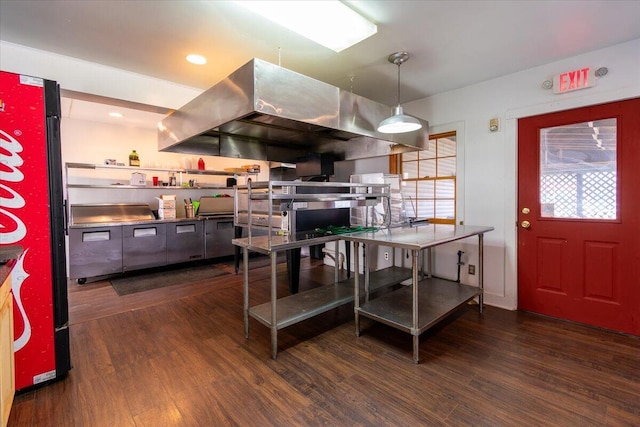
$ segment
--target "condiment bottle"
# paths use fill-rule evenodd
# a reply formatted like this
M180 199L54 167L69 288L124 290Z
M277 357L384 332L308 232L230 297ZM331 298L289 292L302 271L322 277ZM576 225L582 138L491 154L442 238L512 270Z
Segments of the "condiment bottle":
M129 165L139 167L140 165L139 155L138 154L136 150L133 150L129 156Z
M203 159L201 158L199 158L198 163L198 169L201 170L205 170L205 164Z

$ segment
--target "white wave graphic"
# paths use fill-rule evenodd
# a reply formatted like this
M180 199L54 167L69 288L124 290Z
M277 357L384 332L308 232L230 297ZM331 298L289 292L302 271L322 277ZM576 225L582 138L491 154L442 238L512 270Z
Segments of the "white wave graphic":
M24 261L29 249L26 249L18 260L11 274L13 296L22 318L24 325L24 329L20 337L14 340L14 352L16 352L23 348L29 341L31 337L31 331L32 333L30 322L26 314L21 298L21 288L24 282L30 275L24 270Z

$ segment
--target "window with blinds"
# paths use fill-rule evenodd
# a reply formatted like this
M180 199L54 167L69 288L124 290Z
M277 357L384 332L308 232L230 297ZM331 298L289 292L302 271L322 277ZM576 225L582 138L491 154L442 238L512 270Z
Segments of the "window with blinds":
M443 134L431 135L427 150L405 153L401 155L400 167L403 178L402 194L404 199L406 216L428 220L433 223L440 223L455 224L456 212L456 169L457 161L456 132Z

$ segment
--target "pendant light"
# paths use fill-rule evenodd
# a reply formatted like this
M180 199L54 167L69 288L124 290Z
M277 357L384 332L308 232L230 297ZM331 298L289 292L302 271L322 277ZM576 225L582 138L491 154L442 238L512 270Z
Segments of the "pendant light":
M413 131L420 129L422 125L416 118L404 114L402 107L400 104L400 65L409 59L409 54L406 52L396 52L388 56L388 61L398 66L398 82L397 99L398 105L394 108L392 116L382 121L378 126L377 131L383 133L390 134L403 133Z

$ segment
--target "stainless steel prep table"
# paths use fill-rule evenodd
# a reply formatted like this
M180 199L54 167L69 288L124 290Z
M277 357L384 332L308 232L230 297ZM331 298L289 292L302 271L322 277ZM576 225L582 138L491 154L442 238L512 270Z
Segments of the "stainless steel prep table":
M495 228L487 226L461 226L438 224L384 229L373 232L361 232L342 235L342 239L366 245L378 245L409 250L411 254L412 266L412 286L403 288L371 300L367 300L361 306L359 295L360 290L359 275L355 274L354 291L356 335L360 335L359 315L361 315L413 334L413 358L415 363L419 363L419 335L459 307L478 296L479 301L479 309L482 313L483 301L483 235ZM474 236L478 236L479 257L478 262L478 288L447 280L429 277L419 280L419 254L426 248L429 261L431 248L444 244ZM369 291L376 279L365 274L365 292ZM359 271L359 245L356 243L354 253L356 271ZM365 264L365 273L369 267Z
M249 337L249 320L250 316L269 328L271 333L271 355L274 360L277 356L277 334L278 330L346 304L352 302L354 298L354 277L338 282L339 267L336 263L334 284L323 286L278 299L277 290L277 254L281 251L298 248L315 244L334 242L336 246L336 253L338 242L343 239L341 235L334 235L308 238L306 234L298 237L277 235L239 238L233 240L233 244L243 249L244 299L243 304L244 310L245 338ZM248 265L249 251L270 255L271 267L270 301L253 307L249 307L249 270ZM404 268L396 267L391 267L371 273L374 283L370 291L394 285L410 278L410 271Z

